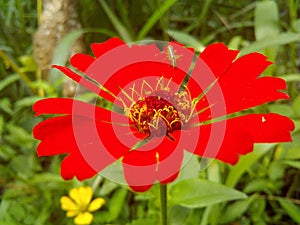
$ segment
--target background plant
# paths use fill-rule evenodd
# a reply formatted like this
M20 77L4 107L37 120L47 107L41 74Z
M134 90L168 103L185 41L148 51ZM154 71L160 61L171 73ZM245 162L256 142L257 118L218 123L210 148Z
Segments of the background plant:
M198 158L192 158L191 162L185 167L177 181L169 187L169 212L170 224L289 224L300 224L300 94L300 60L300 37L299 0L232 1L212 0L203 1L191 0L148 0L144 1L122 0L107 1L79 0L78 11L84 29L67 35L55 49L60 53L54 55L52 61L62 65L67 62L70 43L83 34L87 45L94 41L101 42L112 36L118 36L127 42L145 39L176 40L194 48L198 53L209 43L221 41L233 48L241 50L241 55L254 51L263 52L274 63L264 74L281 77L287 81L291 98L289 102L279 102L252 109L256 112L276 112L290 117L295 121L296 129L293 135L294 143L257 145L252 153L241 158L239 163L233 167L215 161L208 169L200 172ZM33 56L32 36L37 28L38 9L36 1L13 0L0 2L0 110L0 224L72 224L72 220L66 218L59 205L59 199L73 187L83 185L76 180L64 181L59 176L60 157L37 159L35 149L37 144L33 139L31 133L32 128L40 119L34 118L30 107L40 97L61 96L61 82L51 83L46 78L41 77ZM97 176L84 183L93 187L96 196L104 197L107 203L100 211L95 213L94 224L157 224L159 220L159 210L158 187L153 187L148 193L134 194L126 188ZM51 72L50 76L57 78L61 76ZM80 97L88 100L87 94ZM220 197L217 193L224 193Z

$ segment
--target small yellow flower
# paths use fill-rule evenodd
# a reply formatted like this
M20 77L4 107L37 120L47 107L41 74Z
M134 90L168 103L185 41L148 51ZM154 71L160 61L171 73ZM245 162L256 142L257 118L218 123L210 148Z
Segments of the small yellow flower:
M102 198L97 198L92 201L91 202L93 193L91 187L80 187L78 188L74 188L70 190L69 195L71 197L64 196L60 198L61 208L66 211L67 211L66 216L68 217L72 217L76 216L74 219L74 223L78 225L90 225L93 219L93 215L90 213L97 210L102 207L101 206L105 204L105 200Z

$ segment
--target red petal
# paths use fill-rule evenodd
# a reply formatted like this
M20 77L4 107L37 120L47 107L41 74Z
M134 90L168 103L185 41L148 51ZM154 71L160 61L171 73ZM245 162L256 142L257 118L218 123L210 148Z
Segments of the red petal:
M64 114L81 116L96 120L101 121L111 122L111 117L113 113L115 119L125 121L127 122L128 118L124 115L105 109L89 103L74 99L66 98L46 98L48 99L43 99L36 102L33 107L33 111L35 111L35 117L44 114ZM121 119L117 119L120 117Z
M51 118L44 121L36 125L33 130L33 134L35 139L42 140L37 149L38 156L47 156L59 154L64 154L64 153L77 151L79 152L77 143L74 136L72 120L72 116L68 115L69 116L63 116ZM78 126L84 126L84 124L89 122L90 120L83 118L81 121L77 120Z
M221 76L219 80L219 84L223 92L226 103L226 107L227 113L231 113L246 109L263 104L269 102L281 99L288 99L288 95L280 91L287 89L284 80L278 78L270 77L266 77L256 78L272 63L266 61L266 57L258 53L253 53L244 56L235 61L229 69Z
M203 61L207 62L206 63L215 75L217 77L226 71L238 54L240 52L237 50L229 50L227 46L226 46L222 43L217 43L207 46L204 50L200 55L200 57Z
M124 174L127 182L132 189L136 191L145 191L149 189L155 181L156 179L163 183L167 183L173 181L177 176L182 162L183 156L183 148L180 146L178 146L178 142L180 135L180 131L173 133L175 141L172 141L165 136L160 144L158 138L151 139L149 143L138 149L131 151L123 157L123 164ZM156 142L158 142L156 147L150 147L156 145Z
M87 69L95 60L94 58L88 55L79 53L74 55L73 55L70 60L70 62L72 65L74 67L78 69L83 72L85 72Z
M85 164L87 164L91 167L93 171L100 171L129 151L131 147L125 146L119 139L114 132L114 127L110 124L91 120L90 118L79 117L68 115L69 116L54 117L42 122L35 127L33 132L35 138L42 140L38 147L37 151L39 156L47 156L59 154L70 153L66 160L67 164L62 164L62 170L64 177L69 179L76 175L80 179L85 179L84 174L72 167L77 167L77 163L86 167ZM72 163L68 161L72 159L76 160Z
M72 111L73 101L77 101L72 99L66 98L46 98L48 99L43 99L36 102L33 106L33 110L35 113L36 111L35 116L38 116L44 114L72 114Z
M97 170L96 172L84 159L79 152L79 155L77 152L73 152L73 153L66 156L62 162L61 167L61 176L66 180L71 179L75 176L80 180L84 180L92 177L97 174Z
M86 72L87 75L101 84L107 89L116 95L127 85L134 82L142 84L142 79L147 80L147 77L152 77L154 76L158 78L164 77L180 84L187 72L183 70L188 70L194 53L187 49L181 49L176 45L174 45L174 51L177 50L178 54L188 54L187 57L178 58L178 65L182 64L183 69L173 68L165 52L160 52L156 45L152 44L144 46L140 46L134 45L130 47L124 45L112 50L98 58L89 68ZM114 97L102 90L101 96L114 102ZM152 85L155 89L156 84ZM140 79L140 81L136 80Z
M132 154L129 154L123 157L123 170L126 181L132 190L139 192L143 192L146 191L151 188L151 186L155 183L156 177L156 166L154 165L142 166L138 166L128 165L127 162L132 160L130 159ZM150 154L145 153L144 157L149 157ZM140 157L137 158L140 159Z
M291 141L291 136L290 132L294 129L294 124L289 118L276 114L269 113L271 114L251 114L238 117L227 120L225 125L224 121L206 125L200 126L200 134L198 138L198 144L196 149L186 149L200 156L211 158L216 158L224 162L232 164L237 163L239 154L245 154L253 150L253 143L265 143L286 142ZM219 136L222 132L218 134L213 132L212 129L218 130L219 126L223 130L222 126L227 127L223 132L223 136ZM193 133L193 128L189 131Z
M63 117L59 117L51 118L42 122L35 126L33 130L33 134L35 138L42 141L37 148L37 152L38 156L49 156L59 154L64 154L73 150L77 149L77 145L73 135L72 125L72 118L69 116L65 116Z
M38 156L47 156L59 154L70 153L63 161L61 167L61 174L64 179L71 179L75 176L80 180L87 179L95 175L98 172L90 166L82 156L75 139L73 133L72 120L71 116L67 116L63 117L52 118L47 120L39 124L35 127L34 134L36 138L42 138L42 141L39 145L37 149ZM101 151L99 155L101 155Z
M238 59L221 74L218 70L219 63L218 61L214 61L215 65L212 66L213 60L213 49L216 49L216 46L209 50L209 54L204 54L203 60L207 60L208 66L215 67L211 70L216 71L215 75L218 79L216 83L209 90L206 94L206 100L199 104L203 104L200 108L198 105L198 111L210 105L211 112L207 111L202 115L198 115L201 121L206 118L210 119L210 113L214 113L213 118L247 109L269 102L281 99L289 99L288 95L281 91L286 89L285 81L279 78L269 77L258 77L271 63L267 61L264 55L257 53L252 53L244 56ZM197 96L214 82L212 77L208 70L206 71L202 61L198 60L193 71L191 80L189 81L188 86L193 96ZM233 52L227 59L226 63L221 61L220 68L219 70L223 70L225 64L228 66L234 55ZM201 75L203 80L198 80ZM230 55L230 50L226 52ZM226 111L225 111L224 103L226 107ZM221 50L221 55L224 54ZM223 108L224 110L217 110Z
M37 124L33 129L33 135L35 139L42 140L48 136L50 134L62 129L63 128L68 124L69 124L69 122L66 118L66 116L62 116L64 117L56 117L45 120ZM53 124L55 125L52 125Z
M91 48L95 57L98 58L108 51L117 47L126 44L121 39L114 37L115 38L111 38L105 42L101 43L95 43L91 44Z
M288 117L273 113L268 114L252 114L239 117L228 120L229 121L229 125L234 126L240 126L240 129L244 129L248 133L250 134L253 139L254 143L269 143L284 142L288 142L292 141L291 136L291 131L295 129L294 124Z

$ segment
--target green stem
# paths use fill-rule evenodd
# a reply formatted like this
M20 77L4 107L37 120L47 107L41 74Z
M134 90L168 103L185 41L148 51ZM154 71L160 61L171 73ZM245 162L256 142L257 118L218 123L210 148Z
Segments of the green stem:
M160 184L160 194L161 210L161 217L162 225L167 225L167 185Z
M93 192L95 192L95 190L96 190L103 179L103 177L99 175L98 174L95 178L94 183L93 181L92 188Z
M42 9L43 7L42 0L37 0L37 14L38 26L40 24L41 20Z

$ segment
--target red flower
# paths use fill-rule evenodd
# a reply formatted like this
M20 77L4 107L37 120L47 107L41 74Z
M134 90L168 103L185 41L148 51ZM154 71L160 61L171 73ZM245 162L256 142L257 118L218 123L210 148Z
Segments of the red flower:
M90 178L118 159L122 160L125 179L134 191L147 191L157 179L161 183L171 182L178 176L182 162L184 149L199 156L218 159L226 163L236 164L239 156L251 152L255 143L291 141L290 133L294 128L293 122L286 117L274 113L262 114L233 114L278 99L289 99L288 95L281 91L287 89L283 79L271 77L261 77L260 74L271 64L263 54L253 53L236 59L238 51L229 49L221 43L211 44L196 58L192 49L188 49L175 42L168 43L161 52L155 44L129 46L117 38L113 38L103 43L90 45L96 58L83 54L75 54L70 61L73 66L85 74L81 76L64 66L53 66L86 88L114 104L111 111L99 106L74 99L58 98L51 98L38 101L33 108L37 116L43 114L61 114L35 125L33 132L35 138L41 140L37 150L38 156L49 156L59 154L68 154L64 159L61 166L61 174L64 179L70 179L75 176L81 180Z

